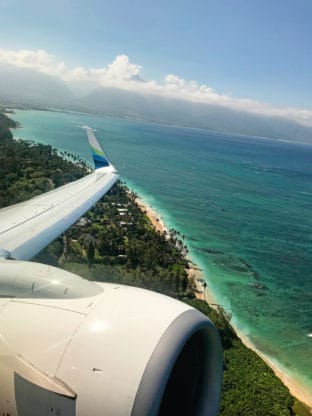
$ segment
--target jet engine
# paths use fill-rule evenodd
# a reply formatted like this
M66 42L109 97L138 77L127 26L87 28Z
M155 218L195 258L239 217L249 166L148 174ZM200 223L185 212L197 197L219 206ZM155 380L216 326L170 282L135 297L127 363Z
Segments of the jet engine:
M218 335L214 326L204 315L187 305L163 295L141 289L115 284L90 282L66 271L37 263L5 260L0 263L0 414L15 416L95 416L104 415L108 416L205 415L217 415L222 369L222 352Z

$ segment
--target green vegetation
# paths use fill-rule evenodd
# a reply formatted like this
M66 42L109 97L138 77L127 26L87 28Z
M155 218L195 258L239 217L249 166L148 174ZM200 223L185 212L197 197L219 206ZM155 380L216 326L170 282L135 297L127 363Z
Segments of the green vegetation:
M1 177L0 188L0 207L2 207L25 200L81 177L86 174L86 165L84 161L80 160L75 160L79 165L59 157L57 151L48 145L38 144L28 141L16 141L12 139L12 134L8 127L17 127L17 124L4 115L0 113L0 173ZM69 157L72 155L65 155Z
M128 195L126 187L121 183L117 183L104 199L99 202L76 224L67 231L64 238L59 240L59 244L66 239L66 251L59 258L55 252L55 247L53 254L55 259L66 269L69 262L71 268L74 263L88 263L87 277L96 280L102 280L133 285L150 289L175 297L190 294L189 283L185 269L188 264L185 258L185 252L180 249L184 247L177 234L173 229L165 236L156 232L145 215L141 211L133 199Z
M100 202L62 236L47 247L35 260L62 267L90 279L122 283L150 289L172 296L186 302L208 316L217 325L224 351L224 372L223 387L219 415L224 416L308 415L307 407L292 398L287 389L268 366L252 351L243 345L230 324L230 317L224 310L212 308L203 301L196 299L193 285L186 272L188 265L186 258L187 250L183 243L183 237L173 229L166 235L162 235L154 229L145 214L140 210L135 201L135 194L129 192L123 183L118 183ZM36 145L29 142L16 142L5 134L0 139L0 167L1 171L0 192L0 206L5 206L53 188L83 175L86 171L85 166L79 167L68 161L63 160L50 146Z
M12 139L13 137L12 133L10 129L19 127L19 124L13 120L11 119L1 112L0 113L0 139Z

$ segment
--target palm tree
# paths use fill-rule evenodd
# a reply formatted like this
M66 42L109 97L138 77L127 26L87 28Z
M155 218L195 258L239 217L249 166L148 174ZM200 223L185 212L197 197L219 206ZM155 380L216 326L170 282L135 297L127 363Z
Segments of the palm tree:
M138 194L134 192L136 191L132 190L131 191L129 194L129 196L132 203L133 201L133 204L138 197Z

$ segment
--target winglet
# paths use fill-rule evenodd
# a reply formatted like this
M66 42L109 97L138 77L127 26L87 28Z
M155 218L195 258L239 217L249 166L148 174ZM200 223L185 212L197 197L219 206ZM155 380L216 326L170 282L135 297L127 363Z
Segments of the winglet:
M92 150L92 156L94 161L95 169L98 169L110 166L112 166L105 153L98 141L92 129L93 128L91 128L87 126L83 126L83 127L87 132L88 140Z

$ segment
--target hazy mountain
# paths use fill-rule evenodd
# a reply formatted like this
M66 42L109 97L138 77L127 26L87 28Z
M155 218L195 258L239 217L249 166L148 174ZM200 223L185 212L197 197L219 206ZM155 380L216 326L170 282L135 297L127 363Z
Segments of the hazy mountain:
M57 78L26 69L20 69L7 65L0 65L0 101L12 101L16 103L47 107L54 107L62 109L92 112L97 114L139 118L144 120L213 130L230 132L248 135L269 137L299 141L312 142L312 129L282 118L256 115L246 112L233 110L223 107L197 103L153 95L141 94L115 88L99 88L90 93L86 93L95 84L77 83L66 83Z
M113 88L102 88L93 92L80 101L84 106L97 113L141 118L145 120L213 130L231 132L248 135L287 139L291 140L312 142L312 128L305 127L295 122L279 117L272 117L257 115L242 111L238 111L223 107L197 103L152 95L145 95Z
M57 78L27 69L21 69L7 65L0 65L0 98L11 101L18 102L22 104L30 104L46 106L67 107L74 105L76 100L75 96L65 83Z

